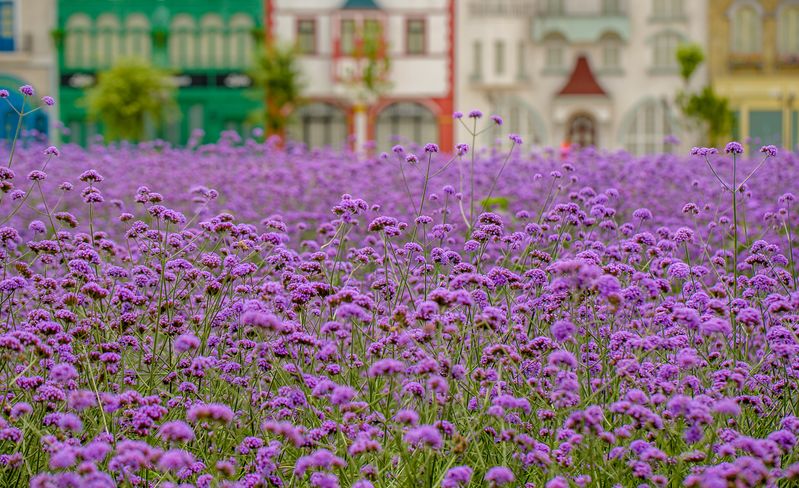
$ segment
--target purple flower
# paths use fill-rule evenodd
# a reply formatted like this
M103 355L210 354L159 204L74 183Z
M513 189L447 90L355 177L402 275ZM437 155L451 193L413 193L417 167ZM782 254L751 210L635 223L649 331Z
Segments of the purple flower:
M433 449L439 449L442 445L442 440L441 435L435 427L430 425L423 425L409 430L407 431L403 438L406 443L415 447L429 447Z
M778 151L777 147L773 145L767 145L760 148L760 153L765 153L767 157L774 157L777 155Z
M28 85L24 85L19 88L19 90L23 95L28 96L33 96L34 94L34 90L32 86Z
M456 119L462 119L464 115L463 112L458 111L454 111L456 112L453 112L453 118Z
M469 466L457 466L448 470L441 483L441 488L456 488L462 486L467 486L471 480L473 471Z
M483 114L480 110L474 109L476 110L472 110L468 113L468 117L470 118L477 119L482 118Z
M572 322L568 320L559 320L552 325L550 329L554 337L557 341L562 342L566 341L572 337L576 330L576 328Z
M9 97L9 91L5 89L0 89L0 98L4 98L5 99Z
M43 103L48 106L54 106L55 104L55 100L53 97L49 96L43 96L42 99Z
M173 442L188 442L194 439L195 435L193 429L187 424L181 421L171 421L162 425L159 431L158 436L163 440Z
M521 137L517 134L512 133L507 137L516 145L522 145L523 141Z
M513 472L509 468L501 466L495 466L488 470L485 476L485 480L489 482L491 486L496 487L502 486L511 483L516 480Z
M498 115L493 115L489 118L498 126L504 125L503 124L503 119Z
M725 148L725 152L729 154L731 153L734 154L742 154L744 151L743 145L738 142L733 141L733 142L728 143Z
M194 456L185 450L179 449L172 449L162 454L158 461L157 467L163 471L171 471L176 472L191 467L195 460Z
M439 146L433 143L429 143L424 146L424 151L427 153L438 153L439 151Z

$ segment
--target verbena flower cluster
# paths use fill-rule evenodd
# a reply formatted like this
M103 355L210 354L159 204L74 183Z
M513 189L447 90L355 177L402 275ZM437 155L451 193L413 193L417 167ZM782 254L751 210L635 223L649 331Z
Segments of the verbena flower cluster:
M160 143L115 147L22 148L0 171L0 264L0 485L44 487L181 486L220 487L614 486L756 487L799 482L797 378L799 371L799 299L793 237L798 224L795 190L799 155L766 148L767 168L737 189L740 221L733 222L728 195L698 156L711 156L714 170L725 176L738 149L643 157L587 150L566 155L531 151L517 135L502 148L482 150L462 144L452 158L434 146L400 147L375 159L227 136L218 143L179 150ZM761 160L739 159L738 167L753 169ZM738 250L730 246L733 231L739 232Z

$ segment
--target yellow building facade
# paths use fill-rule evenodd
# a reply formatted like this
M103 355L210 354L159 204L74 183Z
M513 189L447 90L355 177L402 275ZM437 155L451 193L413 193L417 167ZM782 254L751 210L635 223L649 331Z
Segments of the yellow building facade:
M734 137L755 146L769 143L794 149L799 142L799 35L799 0L711 0L709 8L708 56L710 80L718 94L728 98L737 120Z

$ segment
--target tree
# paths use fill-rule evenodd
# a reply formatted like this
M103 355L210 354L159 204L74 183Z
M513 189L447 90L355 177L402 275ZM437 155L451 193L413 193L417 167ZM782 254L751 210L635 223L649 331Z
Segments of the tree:
M174 111L174 84L167 73L155 68L144 60L129 60L119 63L110 69L99 74L97 84L87 92L87 103L90 118L101 121L104 125L106 137L111 140L123 140L140 141L144 137L145 121L149 118L159 127Z
M267 134L283 136L291 114L301 100L301 74L297 64L296 53L294 49L278 46L271 41L265 48L263 54L257 58L255 65L250 74L256 87L260 88L263 92L265 103L263 115L263 120Z
M690 80L705 58L701 46L694 44L685 44L678 47L676 54L684 84L684 88L678 92L677 103L686 119L696 125L704 134L708 145L717 146L726 138L728 138L734 127L735 122L733 113L729 107L729 102L727 98L719 96L710 85L703 87L699 92L691 93L688 89Z

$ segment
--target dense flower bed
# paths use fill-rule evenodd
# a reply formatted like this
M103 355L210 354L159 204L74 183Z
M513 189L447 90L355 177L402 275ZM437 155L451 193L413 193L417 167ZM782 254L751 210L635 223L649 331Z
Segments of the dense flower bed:
M565 156L529 150L517 140L477 154L463 145L452 159L434 147L402 148L372 159L227 137L217 144L180 150L154 143L133 147L60 148L18 148L11 168L2 168L0 324L0 486L72 487L175 486L457 487L462 486L760 486L799 479L797 398L799 298L791 237L797 230L797 204L790 192L799 176L799 157L787 152L774 155L737 193L733 226L732 198L703 161L707 156L723 181L730 179L734 155L738 182L761 162L732 153L642 157L586 151Z

